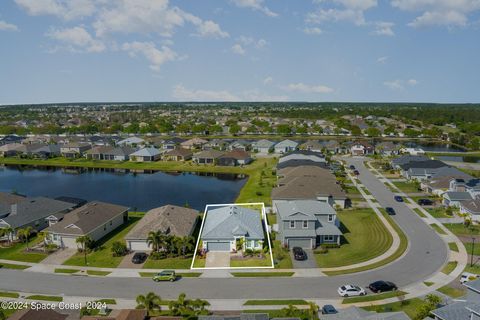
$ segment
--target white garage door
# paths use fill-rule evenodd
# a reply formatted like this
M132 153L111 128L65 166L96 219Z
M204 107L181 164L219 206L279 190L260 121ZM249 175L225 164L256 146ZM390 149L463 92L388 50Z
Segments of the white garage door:
M63 247L68 248L78 248L78 246L76 242L76 238L74 237L62 237L62 241Z
M289 239L288 242L289 248L298 247L307 249L311 249L312 247L311 240L309 239Z
M208 251L230 251L230 242L209 242L208 241L207 246Z
M150 250L148 246L146 241L128 241L127 246L130 249L128 250L137 251L148 251Z

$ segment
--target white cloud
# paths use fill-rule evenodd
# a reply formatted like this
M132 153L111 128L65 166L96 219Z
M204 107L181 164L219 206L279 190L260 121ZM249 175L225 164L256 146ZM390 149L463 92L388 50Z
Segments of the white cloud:
M325 85L309 85L299 82L301 83L292 83L282 87L282 89L286 90L287 91L292 91L306 93L331 93L335 90Z
M383 84L387 87L392 90L403 90L405 89L405 85L412 86L412 87L417 85L418 83L419 82L415 79L410 79L406 81L405 81L401 79L394 79L396 80L389 81L385 81Z
M316 11L308 13L306 19L306 23L320 24L325 22L334 21L332 22L344 21L351 22L357 25L365 25L366 23L364 13L366 11L377 6L377 0L321 0L319 1L313 1L321 6Z
M435 25L452 27L453 26L458 26L463 27L468 25L468 15L480 10L480 1L476 0L404 0L393 0L391 3L393 7L399 8L400 10L414 12L420 12L420 15L413 20L408 25L412 27L435 26Z
M316 27L307 27L303 29L303 31L304 33L310 35L319 35L323 33L323 32L320 28Z
M242 96L244 101L260 102L265 101L286 101L290 98L286 95L274 95L266 94L261 92L256 89L252 90L251 90L243 92Z
M144 56L150 63L150 68L155 71L160 71L160 67L165 63L170 61L179 60L178 54L167 46L162 46L161 49L156 48L155 44L151 42L141 42L135 41L133 42L127 42L122 45L122 50L128 52L130 56L134 57L140 54Z
M267 77L263 80L263 84L265 85L268 85L272 83L273 81L273 77L269 76Z
M58 41L62 43L71 51L76 51L97 52L103 52L106 48L103 42L95 39L82 27L77 27L62 29L53 29L46 34L50 38Z
M268 42L264 39L260 39L256 40L255 38L251 37L243 36L243 35L237 38L237 42L238 42L246 46L253 46L258 49L260 49L268 45Z
M28 14L33 16L46 15L52 15L66 20L70 20L90 16L95 12L95 6L92 0L15 0L16 3L25 10Z
M233 0L233 3L237 6L243 8L250 8L254 10L262 12L266 15L272 17L276 17L279 15L278 14L272 11L266 6L263 5L264 0Z
M241 99L237 96L225 90L218 91L212 90L191 90L186 88L182 85L178 85L174 87L173 93L173 97L179 100L184 101L240 101Z
M418 80L414 79L409 79L408 81L407 79L407 84L413 86L417 85L418 84Z
M382 64L386 64L388 60L388 57L386 56L381 56L383 57L379 57L377 60L378 63Z
M375 25L375 29L372 33L376 35L385 36L394 36L395 34L393 30L394 23L388 22L376 22Z
M155 33L165 37L171 37L177 27L184 26L186 22L194 25L197 31L196 35L204 37L213 37L224 38L229 36L227 32L223 31L218 24L210 20L205 21L194 15L184 11L179 8L174 6L170 6L168 0L120 0L113 1L112 5L102 8L94 23L97 35L102 36L113 33L125 33L123 34L137 33L146 34Z
M237 43L238 44L234 44L231 48L231 49L233 53L241 55L245 55L246 51L241 45Z
M2 20L0 20L0 31L18 31L18 27L16 25L9 23L6 22Z

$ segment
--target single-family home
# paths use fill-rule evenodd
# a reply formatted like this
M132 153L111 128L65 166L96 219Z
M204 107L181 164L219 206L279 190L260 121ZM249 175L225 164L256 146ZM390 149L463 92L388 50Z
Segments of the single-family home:
M68 314L64 314L57 311L53 309L45 308L20 308L7 318L13 320L53 320L65 320L70 318Z
M28 227L32 227L37 232L42 230L48 227L50 218L60 219L76 205L70 203L56 200L44 197L35 197L33 198L24 198L23 201L19 201L10 205L10 207L2 206L2 216L0 219L0 228L10 227L16 229Z
M178 147L179 145L185 141L184 139L177 137L172 137L174 138L164 140L162 144L162 149L167 150L172 150Z
M167 151L163 154L162 159L166 161L186 161L192 159L193 154L191 150L186 149L182 148L178 148Z
M107 146L97 146L85 152L86 159L103 160L125 161L129 160L130 155L136 151L136 149L132 147L128 146L117 147Z
M314 166L327 167L326 159L323 154L317 152L304 150L298 150L283 156L279 158L279 161L277 165L277 169L280 169L288 167L307 166L311 165Z
M425 155L425 151L423 149L416 147L403 147L405 148L401 148L400 151L402 153L411 154L409 155L416 156Z
M340 245L342 233L339 228L339 222L335 211L330 204L313 200L298 200L294 201L276 201L274 209L277 215L278 231L278 237L283 246L291 247L299 247L311 249L325 243Z
M0 146L8 144L18 143L19 144L26 138L21 136L15 135L7 135L5 136L0 138Z
M202 146L202 150L210 150L214 149L219 150L226 150L230 143L228 140L220 139L212 139Z
M142 218L130 231L125 237L128 249L135 251L147 251L151 249L147 242L148 236L151 231L155 232L160 231L166 235L170 235L179 237L192 236L199 220L199 212L193 209L171 205L167 205L149 210Z
M431 160L427 157L422 155L417 156L407 155L402 155L402 156L392 159L391 164L394 169L400 169L402 165L405 165L412 162L421 162Z
M475 280L473 281L468 281L463 285L467 288L467 292L465 296L455 300L448 304L440 308L431 311L431 316L436 320L476 320L480 319L480 280Z
M2 192L0 192L0 219L9 215L11 211L11 206L15 204L26 200L25 196L12 193Z
M277 143L274 147L274 152L278 154L282 154L287 153L293 151L297 149L298 143L294 141L287 139Z
M378 313L374 311L368 311L360 307L353 306L346 308L342 308L341 312L333 314L320 314L319 317L320 320L410 320L410 318L404 311L388 312L384 312Z
M196 153L192 156L192 161L199 164L216 164L217 160L225 153L217 150L205 150L200 152Z
M201 233L202 248L208 251L235 251L237 246L237 241L242 241L245 249L260 250L263 248L264 234L264 229L261 214L257 211L244 207L233 205L208 210Z
M62 156L68 158L79 158L83 156L84 152L85 152L90 149L91 149L91 145L89 143L83 142L71 142L73 143L68 143L63 145L60 147L60 151Z
M374 153L374 146L369 143L365 141L355 141L357 142L353 142L350 146L350 151L351 155L356 156L370 155Z
M7 157L16 156L23 153L24 147L24 145L19 143L10 143L8 144L0 145L0 156L3 157Z
M468 200L461 201L459 204L460 210L461 213L469 216L473 221L480 222L480 198L476 196L476 198Z
M234 315L229 314L227 315L202 315L198 316L198 320L270 320L269 314L267 313L240 313L242 314ZM282 320L298 320L300 319L292 318L285 318ZM270 319L273 320L275 319Z
M217 164L221 166L229 166L246 165L252 162L253 160L251 157L250 153L241 149L236 149L231 151L230 151L221 156L217 159Z
M232 142L227 146L228 151L229 150L240 150L247 151L249 150L251 146L251 142L250 142L246 140L236 140Z
M449 166L441 161L437 160L427 160L425 161L415 161L404 164L399 166L400 168L400 172L405 178L413 180L421 181L427 179L429 179L438 172L439 168L447 167Z
M141 162L151 162L159 160L161 158L161 154L160 150L157 149L152 147L147 147L136 151L129 155L129 157L130 161Z
M30 150L29 155L33 156L35 158L48 159L46 158L56 157L61 155L60 149L60 145L56 144L48 144L44 145L41 145L34 148Z
M261 139L252 143L252 150L259 153L263 154L267 154L273 151L275 144L276 143L265 139Z
M134 137L129 137L125 139L118 141L117 144L119 146L126 146L135 147L142 146L146 144L146 141L142 138L138 138L140 137L132 136Z
M325 145L322 145L319 141L313 140L309 140L299 146L300 151L301 150L305 150L315 152L321 153Z
M442 201L445 206L457 207L458 209L460 206L461 202L468 201L472 200L473 199L471 195L467 192L447 191L442 195L443 201Z
M377 153L384 156L391 156L398 155L400 151L400 149L399 145L392 143L394 142L388 141L384 141L386 142L381 142L376 145L375 148L376 153Z
M83 206L76 209L64 215L63 219L47 228L46 231L47 233L46 242L55 244L59 247L64 248L77 248L76 239L81 236L89 236L94 242L99 240L112 231L127 222L128 218L128 208L123 206L97 201L92 201Z
M180 143L180 146L185 149L191 149L189 150L196 149L201 149L203 145L207 143L208 141L204 139L198 138L196 137Z

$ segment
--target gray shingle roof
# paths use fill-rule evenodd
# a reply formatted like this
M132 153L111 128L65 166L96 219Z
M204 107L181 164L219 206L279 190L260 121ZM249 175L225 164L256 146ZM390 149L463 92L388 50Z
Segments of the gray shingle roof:
M401 156L392 160L392 164L395 165L399 166L402 165L412 162L419 161L424 161L429 160L429 158L425 156L416 156L408 155L404 155L402 156Z
M461 192L449 191L444 194L444 197L448 198L449 200L456 201L462 201L471 200L472 198L472 196L467 192Z
M238 206L227 206L209 210L206 216L202 232L202 239L234 239L234 233L240 235L239 233L250 239L263 239L264 237L260 213L254 210Z
M471 303L464 301L459 301L432 311L431 313L437 317L441 319L450 320L461 320L470 319L471 312L466 307Z
M275 148L279 148L292 147L294 148L298 146L298 143L294 141L287 139L280 142L275 145Z
M318 220L315 216L317 214L327 215L336 213L335 211L329 204L318 201L312 200L299 200L295 201L290 201L280 202L276 203L277 211L280 216L281 220L289 220L298 214L304 216L303 220Z
M252 143L252 146L255 148L270 148L274 146L275 144L276 143L265 139L261 139L261 140L256 141Z
M203 315L198 316L198 320L269 320L269 315L266 313L243 313L239 315L211 315L201 316Z
M336 314L324 315L320 315L320 320L409 320L410 318L403 312L396 312L378 313L364 310L360 308L356 307L350 307L340 311L340 312Z
M158 155L160 152L159 150L155 148L150 147L148 148L144 148L137 151L131 154L131 156L138 157L149 157Z

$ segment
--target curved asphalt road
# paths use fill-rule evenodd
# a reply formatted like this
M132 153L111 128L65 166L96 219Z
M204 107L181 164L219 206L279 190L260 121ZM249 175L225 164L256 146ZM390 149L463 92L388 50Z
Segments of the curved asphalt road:
M300 298L317 299L338 299L336 291L338 286L347 283L352 283L364 286L375 280L389 280L395 282L400 288L424 280L440 269L445 262L448 254L446 245L435 232L404 204L395 202L392 193L363 165L363 159L348 159L349 164L354 164L360 172L359 178L382 206L392 206L398 214L393 218L408 236L410 243L409 250L403 258L380 269L355 274L330 277L306 278L185 278L175 283L155 283L149 279L69 276L8 270L0 270L0 289L25 292L85 297L101 297L133 299L139 294L152 291L164 298L174 298L183 292L193 298L216 299Z

